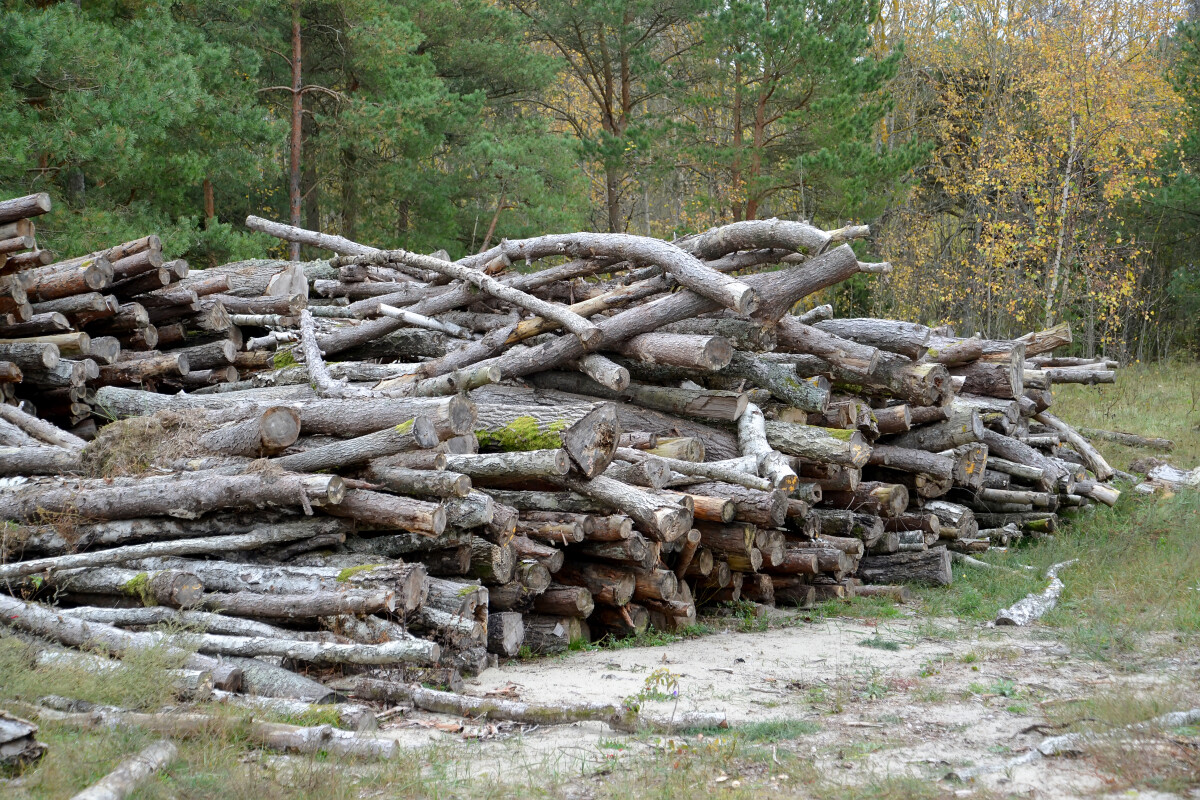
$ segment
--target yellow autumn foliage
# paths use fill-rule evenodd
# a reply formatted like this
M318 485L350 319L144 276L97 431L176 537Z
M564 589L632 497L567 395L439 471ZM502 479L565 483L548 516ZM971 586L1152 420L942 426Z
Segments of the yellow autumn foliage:
M1173 0L1065 0L1051 4L1037 0L892 0L885 2L876 31L876 47L889 48L902 38L908 62L895 86L896 106L878 134L883 147L918 136L934 148L905 204L889 213L879 243L896 269L879 301L903 317L953 324L968 334L1007 335L1072 317L1082 322L1082 335L1096 345L1149 312L1138 289L1147 256L1134 237L1122 233L1119 212L1123 203L1137 200L1154 183L1156 159L1171 142L1180 102L1166 81L1161 47L1184 7Z

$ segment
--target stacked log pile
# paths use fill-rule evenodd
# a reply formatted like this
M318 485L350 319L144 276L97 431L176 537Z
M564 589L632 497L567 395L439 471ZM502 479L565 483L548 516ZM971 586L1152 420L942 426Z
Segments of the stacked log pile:
M334 691L306 676L348 675L338 690L387 696L372 670L400 665L451 683L457 670L480 670L495 656L562 651L574 642L691 625L699 607L729 602L792 605L855 595L905 598L904 583L949 584L951 552L972 553L1055 532L1060 516L1115 502L1114 471L1080 434L1049 411L1056 382L1112 382L1110 364L1055 361L1046 354L1071 341L1066 325L1011 340L988 340L894 320L834 319L827 306L793 316L797 303L856 274L885 272L887 264L861 264L846 241L869 234L864 226L825 232L802 222L740 222L672 243L632 235L571 234L508 242L460 261L368 246L251 217L250 227L338 255L326 261L245 263L196 273L147 294L184 313L150 317L157 331L181 319L214 336L173 352L189 360L221 338L204 315L218 307L244 336L234 357L239 378L202 386L143 372L93 385L86 402L109 424L89 443L12 405L0 405L4 473L24 477L0 495L0 519L7 519L0 605L7 623L32 635L114 654L156 644L193 650L179 678L183 687L206 673L217 688L327 701ZM544 261L541 271L518 271L513 265Z
M299 266L250 261L193 273L184 260L164 261L160 238L154 234L82 256L59 260L36 246L32 218L50 210L49 196L41 194L0 202L0 397L89 439L95 432L93 391L102 386L137 386L166 391L178 391L239 380L239 369L252 370L269 366L271 354L263 352L261 342L292 338L298 312L307 304L308 282Z

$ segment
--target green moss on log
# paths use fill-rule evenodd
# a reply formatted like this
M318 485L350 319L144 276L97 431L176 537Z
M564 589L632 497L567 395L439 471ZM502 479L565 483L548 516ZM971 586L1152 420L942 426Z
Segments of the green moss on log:
M480 447L506 452L548 449L556 449L562 446L561 432L571 425L565 420L558 420L542 429L534 416L523 416L515 419L501 429L489 431L481 430L476 432Z
M345 568L338 575L336 579L339 582L348 582L356 575L365 571L369 571L384 565L381 564L367 564L358 566Z

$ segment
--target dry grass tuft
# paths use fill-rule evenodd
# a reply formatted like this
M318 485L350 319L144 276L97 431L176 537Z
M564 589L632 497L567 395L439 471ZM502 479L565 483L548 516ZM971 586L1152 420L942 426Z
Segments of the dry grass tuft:
M83 451L83 462L86 473L93 477L106 478L144 474L157 463L184 458L196 454L196 440L203 431L193 417L175 412L160 412L152 416L137 417L116 421L105 426Z

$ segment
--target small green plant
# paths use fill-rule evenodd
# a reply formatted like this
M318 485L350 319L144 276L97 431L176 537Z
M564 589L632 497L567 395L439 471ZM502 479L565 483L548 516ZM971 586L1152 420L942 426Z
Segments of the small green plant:
M517 653L517 658L523 660L533 659L534 655L532 649L527 645L521 645Z
M858 641L858 645L888 651L899 651L901 647L900 643L893 640L885 639L877 635Z
M659 701L678 700L680 691L678 681L678 675L672 672L668 668L662 667L655 670L645 679L643 690L639 693L639 697L644 700L654 700Z
M934 687L921 687L912 694L915 701L922 703L939 703L945 701L945 691Z
M1006 679L1001 679L992 684L989 688L991 693L1002 697L1009 698L1017 697L1020 693L1019 687L1013 681Z
M888 690L887 686L880 682L875 680L871 680L864 685L860 693L863 699L873 700L880 699L886 696Z

